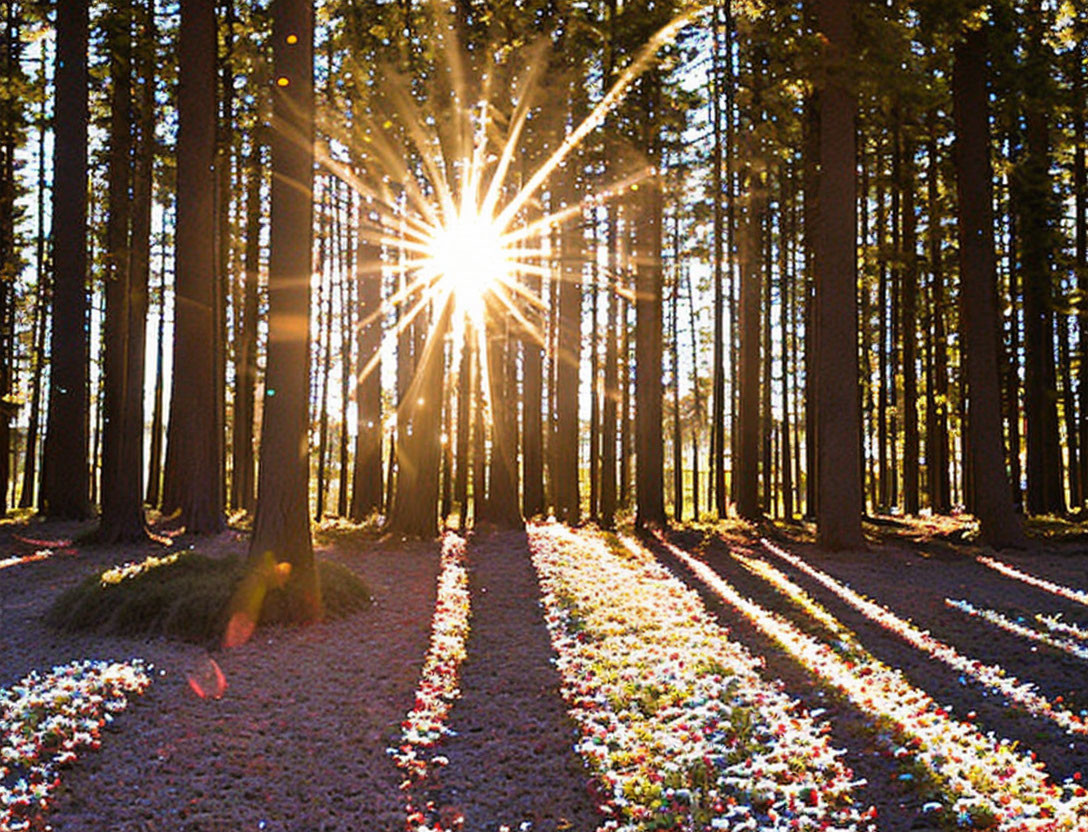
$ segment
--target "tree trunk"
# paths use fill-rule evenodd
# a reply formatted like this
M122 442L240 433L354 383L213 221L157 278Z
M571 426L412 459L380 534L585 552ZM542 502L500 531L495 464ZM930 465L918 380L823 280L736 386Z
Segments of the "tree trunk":
M617 419L620 394L618 383L618 317L621 300L619 296L620 278L618 212L617 207L609 205L606 243L608 250L607 262L608 266L607 317L605 339L601 477L599 523L605 529L614 527L617 498Z
M969 387L968 400L970 423L969 460L975 512L979 518L983 540L995 547L1023 545L1024 539L1012 500L1004 464L998 370L996 278L994 260L987 78L987 33L983 27L970 31L955 48L953 71L953 106L956 136L954 148L958 205L961 279L961 329L966 352L966 374Z
M580 362L582 287L581 276L583 256L581 214L577 215L564 226L562 237L561 277L558 292L558 325L555 381L556 385L556 401L555 508L557 518L572 525L580 520L579 472L579 368ZM573 190L568 196L568 205L579 199L578 193Z
M354 323L352 312L354 308L353 288L356 282L353 278L354 257L351 242L354 196L353 192L342 186L343 197L337 201L338 228L340 239L337 267L340 278L340 322L339 326L340 344L340 418L338 444L339 450L337 516L345 518L349 516L349 484L351 473L349 466L349 447L348 414L351 395L351 381L354 369L352 350L352 335Z
M1086 101L1085 64L1088 59L1088 37L1083 36L1086 27L1083 16L1077 16L1082 34L1077 52L1078 58L1074 80L1073 134L1075 138L1073 179L1075 210L1075 265L1078 276L1078 289L1082 299L1088 298L1088 176L1085 159L1088 130L1085 117ZM1081 369L1078 380L1078 392L1080 464L1078 505L1084 506L1088 501L1088 321L1082 316L1078 324L1079 340L1079 365Z
M667 523L664 505L663 380L663 296L662 241L663 196L661 179L657 175L646 182L640 192L637 238L639 256L636 261L636 524L637 528L664 527ZM646 125L645 141L650 166L659 166L661 157L657 118L661 108L661 79L655 72L643 77Z
M864 548L861 521L863 506L858 453L859 415L857 339L856 219L856 100L844 79L830 68L843 64L853 52L852 0L819 0L817 22L827 39L819 83L821 129L819 147L820 171L817 201L816 269L819 288L817 299L817 417L819 478L817 507L818 541L822 548L832 550Z
M522 347L524 367L523 389L524 457L522 510L525 517L533 517L543 514L545 510L544 475L543 367L543 353L540 333L545 325L538 310L529 309L530 320L536 323L537 331L525 330ZM542 290L542 281L540 275L529 275L526 290L534 297L539 298ZM467 401L464 418L468 418ZM469 392L465 389L466 398Z
M904 139L900 181L896 185L901 190L902 210L902 265L900 290L901 328L903 351L903 423L904 427L903 482L904 512L908 515L917 515L920 507L920 445L918 408L917 343L918 268L916 223L914 193L915 186L914 143Z
M821 127L819 90L814 88L806 98L804 104L803 145L803 213L802 217L805 272L804 286L805 296L804 322L805 338L805 388L804 392L805 410L804 422L805 442L805 518L814 520L817 515L819 467L817 420L819 387L818 382L819 365L817 360L819 337L817 306L818 297L816 235L820 183L819 158L821 143Z
M781 421L780 430L780 448L781 486L783 517L792 522L794 513L790 431L791 416L790 405L790 384L788 337L790 327L789 272L787 215L789 206L792 202L791 177L783 176L780 193L780 208L778 217L779 295L779 331L781 387L780 392Z
M323 311L319 299L318 330L317 343L321 362L318 398L318 448L315 519L319 523L325 515L325 503L328 486L327 473L329 426L329 395L332 359L333 296L335 289L333 278L335 255L333 244L335 233L332 221L332 176L324 178L322 192L322 208L319 220L319 252L317 260L317 273L321 282L324 304Z
M215 236L216 68L216 14L213 0L183 0L181 7L178 94L178 183L176 251L174 355L186 357L175 364L173 372L163 508L167 512L180 511L180 521L189 533L216 533L224 528L222 458L217 376L221 370L217 348L219 334L215 247L208 244Z
M520 528L524 525L519 508L519 490L517 460L517 403L516 366L517 339L511 331L510 317L501 301L489 294L487 314L487 353L492 442L490 458L486 520L503 528Z
M17 193L16 170L16 149L19 144L23 115L20 99L6 90L0 104L0 518L9 508L9 485L13 475L10 420L17 408L9 402L13 378L16 374L13 329L16 302L15 279L21 267L16 235ZM6 86L17 88L21 74L21 12L13 2L4 6L2 41L0 45L0 75Z
M244 283L242 292L241 323L238 340L235 346L235 385L232 439L232 507L252 514L255 506L254 437L255 403L256 398L260 267L261 195L263 176L262 150L264 137L263 130L257 128L252 133L247 170L245 245L243 256Z
M164 208L160 225L160 254L158 296L158 318L156 334L156 368L153 395L151 434L149 452L146 503L157 508L161 501L162 467L163 417L165 330L166 304L166 238L167 213Z
M143 332L147 302L147 276L151 189L149 130L153 130L153 113L141 113L139 172L134 172L132 162L133 113L132 98L134 8L130 1L112 13L108 25L111 84L111 119L108 170L107 266L105 282L104 359L104 428L102 448L101 518L96 538L107 544L146 538L141 482L143 433ZM152 61L144 61L145 69L152 66ZM153 37L142 44L155 44ZM145 94L141 109L148 104Z
M87 232L88 44L88 5L81 3L58 3L56 29L55 124L53 210L53 320L50 344L51 370L47 427L44 446L41 497L41 510L47 517L81 519L90 516L88 442L88 371L89 361L87 271Z
M287 590L293 615L301 621L321 617L321 593L313 554L308 507L308 404L310 277L312 271L314 94L313 87L313 4L301 0L276 0L273 6L273 69L276 80L271 137L272 178L268 302L268 347L265 396L260 443L257 507L249 553L250 564L257 568L269 563L288 564Z
M733 469L735 481L737 510L742 519L757 520L760 516L759 494L760 336L761 276L760 272L761 192L763 186L758 174L750 170L748 176L748 204L744 219L741 259L740 331L739 426L739 458Z
M673 214L672 248L673 256L672 271L673 275L670 302L670 341L671 375L673 402L672 438L673 448L673 517L678 523L682 522L684 509L683 442L681 411L679 359L679 311L680 267L679 249L680 245L679 214Z
M382 508L382 445L381 360L382 323L381 304L382 275L381 250L365 233L359 233L356 249L356 279L358 284L357 367L355 378L355 396L357 404L357 430L350 517L354 522L361 522ZM365 201L360 207L360 228L367 228L374 222L373 218L365 215L369 207Z
M1049 67L1052 56L1044 45L1042 32L1044 12L1040 7L1028 13L1028 73L1033 84L1025 101L1027 152L1023 165L1019 198L1022 229L1020 237L1024 300L1025 407L1027 451L1027 510L1034 514L1062 513L1065 509L1057 404L1058 393L1054 358L1054 308L1051 248L1054 243L1053 218L1053 188L1049 171L1050 162L1048 117L1042 97L1045 81L1033 68L1043 59Z
M943 236L941 227L938 150L936 112L930 112L929 119L927 190L929 225L928 235L931 276L930 343L932 376L926 383L930 401L927 405L927 462L930 484L930 500L934 513L947 515L951 510L951 498L949 476L948 402L949 396L947 357L948 346L945 323L945 308L943 254Z
M48 318L49 278L46 267L45 248L46 239L45 218L46 171L45 166L45 136L47 124L46 101L46 92L48 88L48 47L46 41L41 41L42 67L40 71L40 109L38 115L38 140L36 206L37 211L36 226L35 260L37 283L32 330L33 334L33 354L30 411L28 418L26 450L23 478L19 504L20 508L29 508L35 504L39 438L41 418L41 401L44 370L46 364L45 345Z
M723 157L723 131L721 102L722 88L721 4L715 2L713 9L713 25L712 64L710 93L713 140L711 160L711 200L713 215L712 279L713 287L713 332L712 373L712 401L710 465L711 485L716 501L715 505L720 519L726 516L724 456L725 396L725 373L724 356L725 340L724 317L724 244L723 179L722 175ZM731 54L728 59L731 65Z

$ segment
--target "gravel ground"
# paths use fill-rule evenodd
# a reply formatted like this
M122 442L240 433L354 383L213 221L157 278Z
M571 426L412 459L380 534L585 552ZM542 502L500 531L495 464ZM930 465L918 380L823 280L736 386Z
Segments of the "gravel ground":
M438 544L343 544L326 553L356 570L370 586L377 600L372 608L349 618L300 629L261 630L247 645L210 655L199 647L175 642L54 633L41 623L41 615L56 594L100 566L146 557L153 547L67 548L48 560L0 569L0 685L11 684L30 670L82 658L125 659L137 656L156 665L156 680L117 721L98 752L86 754L63 775L56 805L46 818L56 832L163 830L198 832L217 830L401 830L404 824L398 772L385 753L410 705L429 639L438 565ZM199 699L187 685L187 674L205 671L211 658L220 664L229 686L221 700ZM204 552L245 551L242 536L229 532L198 544ZM69 538L78 527L49 524L25 531L38 540ZM34 549L8 540L1 551Z
M474 535L468 547L469 586L472 599L472 621L460 683L463 694L450 711L450 726L457 734L443 743L442 752L451 760L431 798L449 817L464 813L466 831L495 832L503 824L516 831L526 821L534 832L595 829L600 819L589 787L590 776L573 749L576 728L567 715L559 691L560 678L551 660L554 656L540 606L540 593L524 531Z

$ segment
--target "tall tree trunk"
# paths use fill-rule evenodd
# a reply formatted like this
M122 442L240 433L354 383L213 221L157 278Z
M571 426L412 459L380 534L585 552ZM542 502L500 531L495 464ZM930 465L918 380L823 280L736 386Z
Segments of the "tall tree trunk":
M679 311L680 267L679 248L680 244L679 215L674 213L672 240L673 263L672 268L673 276L670 301L670 339L671 375L673 402L672 440L673 444L673 516L677 522L682 522L684 507L683 444L679 371Z
M760 516L759 493L760 325L761 287L760 259L762 246L760 240L762 211L761 206L763 184L758 173L750 169L748 175L748 203L743 222L741 261L740 328L739 427L739 457L733 470L738 515L747 520L757 520Z
M1029 56L1026 72L1034 83L1025 103L1027 155L1023 163L1019 211L1023 230L1020 236L1024 299L1025 408L1027 449L1028 511L1034 514L1060 513L1065 510L1057 405L1057 385L1054 358L1054 309L1051 249L1054 241L1048 117L1040 88L1046 85L1041 73L1053 58L1043 44L1044 10L1039 8L1027 13L1028 48Z
M917 343L918 269L917 240L914 192L915 186L914 142L904 138L900 180L897 185L902 195L902 266L900 292L901 326L903 353L903 421L904 427L903 480L904 512L908 515L917 515L920 507L920 446L918 408Z
M765 514L773 515L777 512L775 495L773 466L774 418L772 406L773 370L772 337L772 301L773 267L772 255L773 249L773 212L770 206L770 174L768 174L767 188L768 196L761 220L762 232L762 250L761 264L763 301L761 305L761 372L760 435L762 455L761 459L762 509Z
M153 113L142 113L140 128L140 170L134 173L132 156L133 116L132 99L134 6L130 1L115 9L108 24L111 84L111 119L108 170L107 266L105 287L104 354L104 429L102 447L101 519L96 537L104 543L143 539L146 535L141 484L143 432L142 406L143 380L143 331L147 302L147 246L149 239L151 183L149 131L153 129ZM150 60L144 62L145 69L153 66ZM140 42L154 45L154 38ZM137 205L129 188L141 203Z
M600 401L601 387L600 382L599 325L600 270L598 261L599 253L598 220L595 206L590 206L590 265L591 278L590 297L590 316L591 320L590 337L590 437L589 460L589 515L591 520L596 521L599 515L600 497L600 480L599 476L600 460L600 420L601 414Z
M88 441L88 393L89 339L86 325L89 307L87 288L87 235L88 41L88 5L83 3L58 3L56 23L56 76L53 211L53 320L50 344L51 370L47 428L44 444L41 507L47 517L83 519L90 515Z
M689 320L691 336L691 363L693 403L694 413L691 432L692 442L692 519L697 522L700 518L700 467L699 463L700 451L699 433L703 415L698 367L699 344L692 276L690 270L685 270L689 311Z
M0 518L9 508L9 483L12 478L12 454L10 421L16 409L9 404L15 365L13 329L15 314L15 278L20 268L16 239L16 149L20 141L22 113L18 97L6 92L0 103ZM21 25L21 12L14 3L6 3L4 11L2 42L0 46L0 76L5 86L16 88L20 77Z
M929 222L928 227L929 256L931 273L931 312L930 343L932 376L927 382L927 464L929 469L931 505L935 513L946 514L952 510L949 476L949 457L948 412L949 392L947 358L948 344L946 335L943 254L943 235L941 227L938 150L936 113L931 111L929 115L927 194Z
M158 297L158 317L156 333L156 365L153 398L148 467L146 501L151 507L158 507L161 501L164 385L165 322L166 312L166 289L167 213L164 207L160 224L159 240L160 250Z
M469 509L468 496L471 460L470 450L473 356L474 335L471 322L466 320L457 376L457 413L455 458L456 466L453 499L458 508L460 530L464 531L467 526ZM539 396L536 409L537 417L536 425L539 431L540 419ZM526 426L529 422L529 405L526 399ZM526 429L526 440L528 444L529 436Z
M318 396L318 447L315 520L319 522L324 518L326 494L328 484L326 475L327 469L329 429L329 394L332 365L332 337L334 284L333 275L335 256L332 245L335 233L332 221L332 176L324 178L322 190L321 213L319 220L319 252L317 260L317 271L322 288L323 311L319 302L317 349L320 357L320 376Z
M340 406L337 515L345 518L349 516L349 484L351 473L349 466L349 447L348 414L351 395L351 383L354 367L352 352L353 313L354 307L353 288L356 282L353 278L354 264L354 253L352 245L354 193L345 187L339 187L344 193L337 202L337 211L340 240L337 268L340 279L340 322L339 326L340 344Z
M582 244L582 217L580 212L563 227L561 275L558 291L558 325L555 381L556 385L556 445L555 464L556 516L562 521L573 524L580 520L579 467L579 377L581 334L582 283L581 278L583 257ZM573 187L568 195L568 204L574 204L580 197Z
M805 409L804 423L805 439L805 518L814 520L817 516L819 467L817 420L819 387L818 382L819 365L817 360L819 339L819 322L817 312L818 283L816 278L817 270L816 231L820 185L819 156L821 141L821 126L819 88L811 90L804 103L803 144L803 213L802 217L805 272L804 284L805 300L804 319L805 341L805 389L804 393Z
M235 385L232 439L232 506L252 514L255 506L254 435L255 406L257 382L257 364L260 264L260 239L262 222L261 199L263 176L262 148L265 140L264 131L258 127L252 132L246 176L246 200L245 245L243 255L244 280L240 313L241 325L235 349Z
M638 253L636 272L636 526L640 528L664 527L667 521L664 506L663 379L663 295L662 240L663 196L660 176L654 176L640 191L637 237ZM660 164L661 152L658 120L662 104L661 79L656 72L643 77L646 125L645 141L649 164L656 167Z
M360 233L356 247L357 315L357 368L355 376L355 396L357 404L357 429L350 516L353 521L361 522L382 508L382 447L381 356L382 326L381 303L382 278L381 248L365 233ZM364 229L373 223L373 218L366 215L370 208L366 201L360 205L359 226Z
M789 251L787 221L788 207L792 202L792 173L783 176L780 194L780 210L778 215L779 295L779 333L780 355L780 406L781 410L780 445L781 488L784 519L792 522L794 513L790 426L791 422L790 399L791 384L788 361L789 355L790 306L789 295Z
M314 95L313 74L314 5L303 0L275 0L273 7L273 69L276 80L271 137L272 190L268 301L268 352L261 436L257 507L249 553L250 563L257 569L269 563L289 563L286 587L294 616L300 620L315 619L321 615L321 593L313 554L308 505L308 363L310 303L310 276L312 271Z
M1073 134L1075 138L1073 179L1075 211L1075 263L1078 276L1078 288L1081 298L1088 298L1088 176L1085 159L1088 134L1085 115L1086 104L1085 66L1088 61L1088 37L1083 36L1088 28L1083 10L1077 21L1082 34L1077 52L1079 60L1075 61L1073 123ZM1081 369L1078 380L1078 392L1080 465L1078 505L1088 504L1088 321L1082 316L1078 322L1079 344L1079 365Z
M712 272L713 290L713 332L712 373L712 400L710 465L711 487L716 500L715 505L720 519L726 516L726 497L724 464L725 388L725 373L724 354L725 340L724 317L724 254L723 169L722 80L721 3L715 2L713 9L713 22L712 65L710 95L713 138L711 162L711 173L713 224ZM732 63L732 55L727 59Z
M38 130L35 261L37 282L32 330L33 334L31 397L28 421L25 463L19 504L20 508L29 508L35 504L39 439L41 416L42 381L46 363L45 346L48 316L47 306L50 290L49 276L46 268L45 247L46 240L45 217L46 170L45 161L45 138L47 123L46 107L48 83L47 67L49 63L47 41L41 41L42 61L39 77L41 88L38 92L40 96L40 108L37 122Z
M1019 519L1014 508L1004 464L998 370L996 275L994 258L987 78L987 32L984 27L969 31L955 48L953 71L953 108L956 136L954 144L958 203L961 281L961 327L966 353L970 436L969 449L975 512L980 519L982 538L995 547L1022 545L1024 541Z
M529 309L530 320L536 324L535 331L525 329L522 347L524 367L523 387L524 455L522 510L525 517L533 517L543 514L545 510L544 476L543 365L542 333L546 324L536 309ZM529 275L526 290L535 298L541 297L542 281L540 275ZM465 415L466 421L468 417L467 388L463 388L466 396ZM463 505L462 512L467 510Z
M517 460L517 398L516 371L517 339L511 331L511 319L504 306L497 298L489 297L487 316L487 354L492 443L490 460L486 520L504 528L519 528L523 526L518 499L519 490Z
M227 308L233 285L231 207L233 196L232 160L234 153L234 44L236 17L234 0L222 0L222 52L216 52L220 78L219 100L221 113L216 126L216 229L215 235L217 292L215 313L216 329L215 352L216 356L215 393L217 424L216 430L219 437L219 474L224 480L221 493L226 496L225 466L226 454L226 373L228 361L229 344Z
M224 528L222 459L217 376L221 370L217 348L219 337L215 247L208 244L215 236L216 66L216 20L214 0L183 0L181 7L178 94L178 191L176 249L174 355L186 358L174 363L163 504L164 512L180 511L180 521L190 533L216 533Z
M850 59L854 39L851 0L818 0L817 24L827 39L819 78L820 120L817 251L815 256L819 288L817 298L817 420L819 469L817 517L819 546L833 550L864 547L861 522L863 506L858 453L859 413L857 341L856 184L856 98L840 74L830 69Z
M614 527L617 498L617 419L620 394L618 383L618 318L621 299L619 295L620 279L618 209L611 204L608 208L608 218L606 244L608 251L607 259L608 267L607 315L605 339L601 477L599 523L605 529Z

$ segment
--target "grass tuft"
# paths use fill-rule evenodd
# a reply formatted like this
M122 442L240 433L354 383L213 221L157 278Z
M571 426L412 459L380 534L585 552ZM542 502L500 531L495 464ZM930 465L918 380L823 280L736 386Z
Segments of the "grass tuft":
M160 635L198 643L219 643L228 622L230 603L247 570L245 559L240 557L212 558L193 551L161 558L149 558L141 563L107 569L92 575L57 598L46 614L46 623L65 631L89 630L116 635ZM347 567L318 558L317 565L326 618L344 617L365 607L372 599L368 586ZM270 589L265 597L259 624L289 624L292 619L286 593L279 589Z

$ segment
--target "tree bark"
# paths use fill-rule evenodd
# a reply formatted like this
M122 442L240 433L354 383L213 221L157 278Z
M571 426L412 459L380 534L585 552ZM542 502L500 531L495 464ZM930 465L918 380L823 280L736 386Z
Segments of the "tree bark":
M915 186L914 143L908 139L904 139L900 181L897 185L901 192L902 249L901 253L902 263L900 295L903 372L903 414L904 436L903 461L903 503L905 515L917 515L920 507L920 441L918 411L918 387L917 364L918 351L917 328L918 289L917 238L914 193Z
M930 499L934 513L947 515L951 510L951 493L949 477L949 457L948 412L949 392L947 359L948 343L946 335L943 255L943 235L941 227L938 148L936 132L936 112L930 112L929 119L927 189L929 224L928 236L931 277L931 356L932 378L926 384L931 397L927 410L927 464L929 469Z
M312 620L321 616L321 593L313 554L308 506L308 353L312 262L314 101L313 78L313 5L303 0L275 0L273 7L273 66L276 86L271 137L272 182L268 306L268 352L258 480L258 498L249 558L255 569L269 563L288 564L286 587L292 612L298 620Z
M174 354L185 358L174 363L163 501L164 512L180 511L180 521L189 533L216 533L224 528L222 455L217 376L221 369L219 361L218 286L216 278L216 248L208 242L215 239L216 83L216 18L214 0L183 0L181 7L178 92L178 200L177 205Z
M241 324L235 350L235 385L232 439L232 507L252 515L255 506L254 433L257 369L260 263L260 239L262 222L261 195L263 176L262 150L264 142L264 131L259 127L252 132L246 176L246 217L243 259L244 282L242 291Z
M88 382L89 355L87 273L87 236L88 40L88 5L83 3L58 3L56 31L57 35L53 210L53 322L50 342L51 374L46 435L44 443L41 506L46 517L84 519L91 514L89 499Z
M819 471L817 517L819 546L829 550L864 548L861 521L863 506L858 453L859 409L857 340L856 183L856 101L841 68L853 53L852 0L819 0L817 22L827 41L819 79L820 121L818 205L815 261L818 285L816 325L819 333L817 347L817 422Z
M659 174L648 180L640 191L639 223L637 233L638 256L636 275L636 528L664 527L667 523L664 504L663 382L663 301L662 234L663 203L662 184ZM646 125L645 142L649 164L656 169L662 162L658 120L662 104L661 79L655 71L643 77Z
M381 359L382 322L381 309L381 249L364 233L360 233L356 249L356 279L358 284L357 367L355 378L355 394L357 405L357 429L351 504L351 519L358 523L382 509L382 444ZM360 226L365 228L373 222L373 218L364 216L369 206L364 202L360 207Z
M1058 394L1054 356L1054 307L1051 250L1054 242L1053 217L1053 188L1049 171L1050 161L1048 116L1040 87L1045 87L1041 62L1050 67L1052 56L1044 44L1042 32L1044 13L1040 7L1027 13L1028 59L1025 71L1033 83L1025 101L1027 155L1023 162L1019 197L1022 232L1020 236L1024 307L1025 403L1028 489L1027 508L1033 514L1062 513L1065 508L1057 403Z
M1013 504L1004 464L998 370L998 318L993 236L987 78L987 29L970 30L955 48L953 71L953 110L956 134L954 147L959 218L961 285L961 330L966 349L970 441L969 448L975 513L979 517L983 539L993 547L1019 546L1025 542Z

